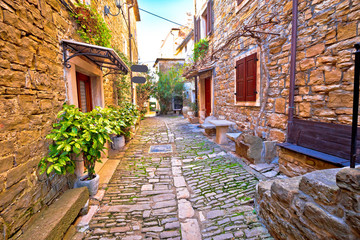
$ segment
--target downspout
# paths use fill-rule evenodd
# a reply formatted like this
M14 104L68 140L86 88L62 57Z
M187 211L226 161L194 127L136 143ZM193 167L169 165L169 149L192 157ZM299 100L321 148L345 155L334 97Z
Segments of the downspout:
M132 6L134 5L130 5L127 7L128 21L128 29L129 47L129 55L130 65L132 62L132 46L131 42L132 38L131 29L131 24L130 19L131 21L130 14L130 8L134 7ZM135 104L134 87L133 88L132 75L132 71L130 71L131 87L131 95L132 103Z
M292 24L291 45L291 55L290 72L290 76L289 97L288 117L288 121L287 137L288 139L293 125L294 111L294 95L295 87L296 65L296 60L297 42L298 20L298 0L293 0L293 4L292 13L293 13L292 20Z

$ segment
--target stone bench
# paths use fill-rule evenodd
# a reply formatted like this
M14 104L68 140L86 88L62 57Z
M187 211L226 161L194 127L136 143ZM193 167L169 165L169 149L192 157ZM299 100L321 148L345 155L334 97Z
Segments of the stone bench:
M241 131L240 133L227 133L226 136L227 138L235 142L236 142L236 139L241 135Z
M204 129L206 134L210 136L210 135L214 135L216 132L216 126L212 124L208 123L204 123L199 126Z
M22 240L34 239L41 240L49 240L47 239L58 240L63 239L63 237L70 226L74 221L79 214L80 210L84 207L86 203L89 198L89 190L85 187L80 188L72 189L67 191L56 201L52 204L46 209L40 212L38 217L34 221L24 232L19 239Z
M319 151L304 147L289 143L280 143L276 145L280 146L279 157L279 166L281 172L288 176L295 176L300 175L316 170L349 166L350 165L350 161L346 159L324 153ZM296 160L296 164L292 163Z
M221 144L225 144L227 143L227 139L226 134L230 126L235 125L235 123L230 121L224 120L210 120L209 123L215 125L216 129L216 143Z

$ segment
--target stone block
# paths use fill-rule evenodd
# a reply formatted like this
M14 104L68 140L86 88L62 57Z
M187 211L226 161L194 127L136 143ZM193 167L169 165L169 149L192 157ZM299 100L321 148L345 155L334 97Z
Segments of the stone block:
M245 158L251 162L256 164L261 162L261 152L263 147L262 140L262 139L258 137L251 134L246 133L242 133L236 140L236 153Z
M336 183L339 188L348 190L349 191L354 192L358 194L360 194L360 169L358 168L344 168L337 172L336 177Z
M0 158L0 173L3 173L10 169L14 166L14 157L15 156L11 155L9 156L8 156Z
M22 191L28 186L28 184L26 180L23 180L18 183L14 185L9 189L4 191L0 194L0 211L4 210L15 198L19 196Z
M328 212L326 211L318 205L312 202L309 202L305 204L303 215L308 219L310 228L314 228L311 226L316 226L316 228L319 228L325 230L334 236L337 236L338 239L349 239L350 233L350 229L347 225L343 220L332 215Z
M68 228L78 215L80 211L86 203L89 197L89 193L87 187L72 189L67 191L54 203L47 209L43 211L38 219L20 236L20 240L32 239L33 236L36 236L38 240L47 239L62 239Z
M276 148L277 141L264 141L263 143L263 147L261 155L262 157L262 162L269 163L271 163L277 156L277 146Z
M291 202L295 195L299 194L299 185L301 178L302 177L296 177L289 179L275 180L271 186L271 195L273 199L278 201L280 202L286 207L290 206Z
M302 176L300 183L299 189L306 194L312 197L316 201L326 205L331 204L336 204L340 190L336 183L336 175L340 169L330 169L326 170L321 170L308 173Z

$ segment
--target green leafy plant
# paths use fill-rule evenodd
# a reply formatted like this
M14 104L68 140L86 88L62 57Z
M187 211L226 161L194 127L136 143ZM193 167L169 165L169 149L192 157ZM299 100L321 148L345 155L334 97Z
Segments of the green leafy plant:
M122 108L118 107L104 108L97 108L88 113L84 113L74 106L65 104L62 111L57 114L58 122L54 124L51 133L46 137L54 141L49 146L49 153L40 161L39 166L41 175L45 172L49 175L53 171L58 174L74 173L75 163L71 158L73 154L78 156L82 154L89 179L95 178L95 166L96 162L100 162L101 154L105 149L104 145L106 141L110 141L110 134L123 134L128 127L134 124L134 120L139 115L136 107L131 104L127 104Z
M199 41L195 43L193 51L193 61L196 62L200 59L203 59L207 52L208 52L209 44L209 43L208 39L204 38L205 39L200 39Z
M79 25L77 32L84 41L88 43L102 46L106 47L110 47L111 32L108 27L101 15L94 9L87 5L79 2L78 1L75 5L74 13L70 13L76 20Z
M136 88L137 100L137 104L139 108L141 116L143 117L147 111L145 104L146 103L148 102L150 98L154 93L156 86L154 83L154 77L148 72L145 77L146 77L146 82L143 84L137 84Z

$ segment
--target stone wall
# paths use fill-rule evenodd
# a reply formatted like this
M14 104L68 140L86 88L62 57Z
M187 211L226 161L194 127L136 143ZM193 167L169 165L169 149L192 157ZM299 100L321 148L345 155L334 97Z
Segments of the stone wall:
M279 239L345 239L354 240L360 238L360 169L342 168L344 169L330 169L317 171L298 177L287 179L282 179L260 182L257 187L256 194L256 208L258 215L266 226L274 238Z
M57 114L66 100L66 86L64 78L62 59L62 50L59 43L61 39L73 39L77 41L81 41L76 32L76 25L65 6L56 0L0 0L0 147L0 239L5 239L19 233L19 229L29 220L31 216L54 200L60 194L67 189L69 179L65 177L38 175L37 166L40 160L48 150L48 142L44 137L50 132ZM113 101L114 96L109 94L107 103ZM114 38L114 45L120 44L121 40ZM115 21L116 25L116 18L108 18L109 22ZM109 27L115 32L115 24ZM102 3L114 3L109 0Z
M289 94L290 52L291 36L292 0L267 0L243 1L239 8L234 1L228 0L224 1L214 0L214 33L209 37L211 46L219 46L233 30L245 25L253 25L257 19L259 23L271 18L280 23L268 25L262 30L279 34L281 36L261 34L256 34L260 40L248 37L243 37L235 43L232 51L223 53L215 63L214 90L214 110L215 116L225 115L227 119L236 122L238 130L251 130L258 136L264 139L284 142L286 138L288 100ZM360 23L360 0L299 0L299 11L296 86L295 93L295 116L302 119L343 124L350 124L351 117L354 64L351 58L354 43L360 41L359 29ZM259 93L260 103L249 106L236 105L234 96L235 88L235 60L257 48L259 52L260 84L261 88Z

